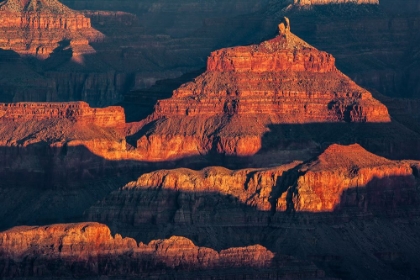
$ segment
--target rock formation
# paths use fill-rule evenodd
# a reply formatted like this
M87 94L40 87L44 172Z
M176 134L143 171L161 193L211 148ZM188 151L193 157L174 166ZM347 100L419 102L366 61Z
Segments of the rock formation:
M396 162L371 154L358 145L342 146L334 144L327 148L317 159L304 164L286 174L283 179L283 191L285 191L279 199L277 205L278 210L318 212L333 211L348 207L352 207L363 211L376 208L391 211L400 206L413 205L417 203L415 194L416 182L411 165L407 162Z
M241 248L232 248L218 252L213 249L195 246L188 238L174 236L166 240L154 240L148 244L138 243L132 238L123 238L118 234L112 236L108 227L97 223L81 223L79 224L62 224L47 226L21 226L0 233L0 276L5 277L32 277L68 275L83 275L87 276L100 275L144 275L148 273L161 270L174 273L174 269L187 271L196 270L244 268L244 269L270 267L274 254L262 246L258 245Z
M56 0L43 0L41 1L29 0L22 1L18 0L6 0L0 3L0 30L4 35L0 41L0 48L13 50L22 55L32 55L41 58L47 58L53 51L61 46L71 48L73 57L76 61L80 60L83 54L93 53L94 49L89 44L89 42L102 39L103 35L91 27L90 19L78 12L72 10L63 5Z
M339 4L359 4L357 5L364 4L375 4L379 5L379 0L293 0L293 4L296 5L302 6L309 5L320 5Z
M16 103L0 104L0 117L1 121L18 123L28 121L56 120L65 119L75 122L87 125L92 124L102 127L106 127L123 128L125 125L125 117L123 109L117 106L104 108L92 108L85 102L75 102L71 103Z
M121 143L123 140L122 131L125 125L125 116L122 107L90 108L88 104L84 102L76 102L72 103L24 103L0 104L0 118L2 135L0 142L4 147L17 146L25 147L31 144L40 143L44 142L50 145L58 147L64 145L79 145L84 144L89 147L91 144L93 149L97 148L104 149L108 146L116 148L120 151L125 150L125 142Z
M341 211L349 211L358 214L389 212L396 213L407 207L416 208L417 198L416 163L393 161L371 154L358 145L343 146L334 144L329 147L317 158L304 163L297 162L272 168L258 169L245 169L233 171L220 167L211 167L198 171L183 168L171 170L162 170L145 174L114 192L87 212L87 219L113 225L118 232L128 232L144 239L154 235L143 230L143 225L150 225L149 230L156 234L155 230L161 230L169 223L180 229L170 234L189 234L187 227L244 227L273 225L278 218L280 222L284 213L299 212L321 213L334 215Z
M294 35L290 31L290 24L287 20L279 26L281 34L275 38L257 45L229 48L213 52L208 59L206 72L191 82L183 85L173 93L172 98L159 101L148 121L153 128L145 131L144 135L137 140L137 148L139 153L149 160L162 160L177 157L205 154L211 151L221 154L243 156L256 154L262 148L261 137L268 132L268 126L278 124L288 124L350 122L367 122L378 123L391 121L386 107L372 97L369 92L361 88L335 68L335 60L331 55L317 50Z
M26 183L38 186L42 185L71 184L79 181L89 173L109 168L104 162L108 158L116 159L121 158L120 154L127 150L123 131L125 126L125 116L122 107L92 108L85 102L75 102L71 103L24 103L0 104L0 147L3 160L0 163L0 173L10 179L15 176ZM35 180L32 176L41 177Z

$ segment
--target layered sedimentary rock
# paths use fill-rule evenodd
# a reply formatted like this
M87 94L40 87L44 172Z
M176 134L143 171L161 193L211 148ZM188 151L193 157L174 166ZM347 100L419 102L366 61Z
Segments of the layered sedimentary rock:
M38 144L43 142L49 145L56 146L68 145L93 144L92 149L99 148L105 149L108 145L122 151L125 147L123 141L121 132L125 125L125 117L123 109L119 107L95 108L90 108L88 104L84 102L75 102L73 103L24 103L0 104L0 118L2 135L0 143L5 147L12 146L16 146L25 147L31 144Z
M24 55L32 55L42 58L46 58L65 41L68 41L68 45L72 50L74 59L80 59L80 55L94 53L93 47L89 46L89 41L93 41L102 39L103 35L91 27L90 19L78 12L72 10L63 5L56 0L48 0L38 1L30 0L26 1L6 0L0 3L0 29L4 35L0 41L0 48L13 50Z
M64 186L79 185L81 181L111 168L107 163L107 158L118 159L120 154L127 149L123 131L125 124L125 116L122 107L92 108L85 102L74 102L72 103L24 103L0 104L0 148L3 159L0 164L0 172L11 185L27 184L37 188L43 186Z
M182 228L187 225L196 226L221 226L225 227L238 226L264 226L280 219L283 212L313 212L332 213L336 211L353 209L358 213L377 213L382 211L397 212L405 207L414 207L417 202L415 163L393 161L371 154L358 145L343 146L334 144L329 147L317 158L301 164L297 162L273 168L259 169L246 169L233 171L220 167L211 167L198 171L187 169L162 170L145 174L113 193L88 211L87 219L116 225L118 231L136 232L143 238L148 238L147 231L139 232L134 228L141 228L141 225L152 225L150 229L172 223Z
M195 246L188 238L174 236L165 240L154 240L148 244L138 243L132 238L123 238L118 234L112 236L108 226L96 223L82 223L78 224L62 224L37 227L21 226L0 233L0 264L2 277L54 276L65 275L138 275L166 269L170 274L172 269L183 270L239 268L258 268L269 267L275 255L262 246L258 245L241 248L232 248L218 252L213 249Z
M198 171L183 168L171 170L162 170L144 174L134 181L115 191L86 212L86 219L108 224L112 229L145 241L172 235L186 236L198 244L219 249L246 244L262 244L280 254L287 252L295 257L312 260L328 270L327 275L336 277L369 278L372 273L364 269L363 263L375 268L375 273L392 275L396 279L403 279L405 274L416 275L399 267L382 266L383 243L393 238L396 231L405 236L397 241L398 245L386 247L392 252L398 252L400 246L407 264L416 262L417 238L415 233L419 228L410 222L418 219L418 162L388 160L370 153L357 145L344 146L332 145L316 158L303 163L298 162L277 167L261 169L246 169L234 171L219 167L211 167ZM397 259L388 263L393 265L405 260ZM407 238L414 241L407 244ZM369 239L373 234L377 238Z
M125 117L123 109L117 106L104 108L92 108L85 102L75 102L73 103L16 103L0 104L0 117L2 121L7 122L15 122L15 123L27 121L58 120L63 119L67 119L73 122L81 123L86 125L91 124L97 125L101 127L108 127L123 128L125 124Z
M371 94L357 85L335 68L334 59L331 55L317 50L294 35L290 31L290 24L288 20L279 25L280 33L276 38L257 45L224 49L212 53L208 59L206 72L191 82L183 85L173 93L172 98L158 101L154 112L148 120L152 129L147 130L144 135L137 140L137 148L139 153L149 160L167 159L176 157L205 154L210 151L228 155L246 156L256 154L262 148L261 137L269 131L268 126L279 124L292 124L336 122L370 122L374 123L389 122L390 118L385 106L373 98Z
M348 146L334 145L327 148L317 159L304 164L286 174L283 179L283 193L276 204L278 210L318 212L339 210L348 207L353 207L359 210L379 208L391 211L399 207L417 204L415 192L416 182L412 167L408 162L396 162L371 154L356 144Z
M309 5L320 5L339 4L359 4L357 5L364 4L379 4L379 0L293 0L293 4L302 6Z

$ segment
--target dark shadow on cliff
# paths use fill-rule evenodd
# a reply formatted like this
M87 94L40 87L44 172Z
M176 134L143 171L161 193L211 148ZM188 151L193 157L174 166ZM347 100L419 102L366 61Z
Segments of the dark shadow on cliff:
M417 277L420 273L414 264L420 259L417 253L418 247L409 237L420 229L416 222L419 218L419 194L416 188L403 188L388 185L390 181L402 183L412 179L402 176L384 178L375 178L365 186L343 192L335 210L328 212L298 212L290 208L286 210L262 211L253 206L242 203L237 197L216 192L190 191L178 191L157 187L117 190L87 211L85 220L106 223L114 233L118 232L144 242L159 238L167 238L173 235L182 235L192 240L195 244L220 250L230 247L260 244L275 252L314 262L317 266L325 270L329 276L345 279L367 279L376 273L387 275L394 279L403 279L408 276ZM278 184L273 188L273 193L277 192L275 200L285 192L291 192L286 184L294 182L279 178ZM386 259L386 252L393 252L403 257L390 260ZM288 207L294 207L291 197L298 195L298 189L288 197Z
M118 233L146 242L153 239L164 238L174 235L186 236L199 245L218 249L255 244L261 244L273 251L303 259L312 259L332 276L339 277L347 275L354 279L363 274L368 278L371 273L363 264L368 264L383 276L389 273L397 279L403 279L402 275L419 275L414 265L418 260L417 236L419 211L417 194L403 193L397 190L387 188L385 182L376 179L370 184L357 190L349 190L341 195L341 202L333 213L303 213L295 211L281 211L275 209L276 201L294 181L279 179L272 191L272 198L267 202L272 209L260 212L255 206L242 203L234 194L228 195L217 192L191 192L152 188L121 190L122 186L136 179L143 173L157 169L179 167L179 162L152 163L131 161L109 161L94 155L83 147L51 148L43 143L25 147L4 147L0 149L3 160L1 164L1 230L18 225L33 225L67 222L96 221L109 225L114 234ZM401 251L412 269L408 271L378 265L379 256L384 250ZM329 261L331 255L338 256L341 260L337 267L334 261ZM381 246L396 236L401 236L396 242ZM362 195L368 203L360 203ZM400 203L394 203L394 199L402 199ZM353 241L342 240L343 235ZM197 162L190 167L198 168ZM385 192L380 186L385 183Z
M71 60L71 59L73 55L73 51L70 45L70 41L68 40L63 40L59 42L58 43L58 47L54 49L52 53L49 56L43 63L43 70L46 71L57 69L57 68Z
M123 186L130 181L135 180L144 173L162 169L173 169L181 166L194 169L201 169L207 166L224 164L225 160L219 157L210 156L194 156L161 162L153 162L134 160L108 160L93 153L84 146L72 146L52 147L43 141L29 146L0 147L0 155L2 159L0 163L0 206L0 230L19 225L32 225L82 221L84 211L111 192ZM244 162L241 158L236 158L231 162Z
M2 158L0 165L0 187L2 195L0 205L0 230L16 225L25 224L30 225L81 221L83 212L89 207L112 191L121 187L128 182L135 179L143 173L158 169L171 168L181 165L189 166L184 160L155 163L130 160L113 161L105 159L92 153L84 146L69 147L65 145L60 148L51 147L45 143L38 143L23 147L0 147L0 154ZM199 166L203 167L202 160L192 159L190 167Z
M395 121L388 123L322 123L300 124L289 124L273 125L269 126L270 131L265 134L262 138L262 147L258 154L265 155L276 150L291 151L308 150L308 154L312 149L314 154L318 154L333 143L346 145L355 143L359 144L367 150L372 153L392 159L420 159L420 134Z
M158 100L170 98L173 92L183 84L192 81L196 77L203 73L206 70L203 68L198 70L187 73L177 78L161 80L157 81L156 84L146 89L131 91L125 94L123 102L116 104L123 107L126 115L126 123L141 121L154 112L154 106Z

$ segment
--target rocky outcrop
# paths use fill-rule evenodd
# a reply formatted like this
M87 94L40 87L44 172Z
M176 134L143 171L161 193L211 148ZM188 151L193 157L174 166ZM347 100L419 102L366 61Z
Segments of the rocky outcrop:
M29 121L56 120L65 119L85 125L91 124L103 127L123 128L125 124L125 118L124 111L121 107L91 108L86 102L76 102L72 103L16 103L0 104L0 119L4 122L15 122L13 123Z
M233 171L220 167L212 167L197 171L186 169L162 170L142 175L135 181L129 183L119 190L115 191L87 212L87 219L115 225L117 230L132 232L143 225L162 226L168 224L173 224L182 228L186 226L200 227L209 226L239 227L256 226L266 226L281 218L281 213L299 212L326 213L337 213L343 210L358 213L380 213L384 211L395 213L406 207L414 207L417 202L416 179L417 173L414 162L393 161L371 154L358 145L343 146L334 144L329 147L317 158L301 164L297 162L273 168L259 169L246 169ZM147 232L136 232L143 238L148 239ZM213 209L217 204L217 212Z
M55 49L59 48L63 41L68 41L68 45L72 49L74 61L79 61L81 55L85 54L94 53L94 49L89 44L90 41L102 40L103 35L91 27L90 19L78 12L72 10L63 5L56 0L46 0L40 1L30 0L26 1L6 0L0 3L0 29L5 35L0 41L0 48L13 50L22 55L32 55L41 58L47 58Z
M370 93L358 86L334 67L334 59L331 55L317 50L294 35L290 31L290 22L279 26L281 33L275 38L257 45L224 49L212 53L208 59L207 71L192 82L183 85L173 93L172 98L158 101L153 114L147 120L153 128L146 131L137 141L137 150L147 160L162 160L184 156L190 156L214 152L220 154L239 156L250 156L258 152L262 147L261 138L267 132L270 125L336 122L367 122L378 123L391 121L386 107L372 97Z
M28 184L41 185L63 185L75 183L93 171L94 173L111 168L106 163L106 159L120 159L122 153L127 151L126 143L123 132L125 124L125 116L122 107L92 108L85 102L75 102L71 103L22 103L0 104L0 145L3 160L0 164L0 173L12 180L15 176ZM79 180L74 179L81 176Z
M408 162L399 162L391 161L368 152L357 144L348 146L333 145L327 148L318 158L290 171L283 179L282 186L284 192L279 199L277 205L277 210L317 212L333 211L351 207L364 211L377 208L388 211L394 210L399 206L415 205L416 201L416 182L412 168Z
M258 268L269 267L275 255L262 246L258 245L241 248L232 248L218 252L213 249L195 246L188 238L174 236L165 240L154 240L148 244L138 243L132 238L123 238L118 234L112 236L108 226L96 223L81 223L79 224L64 224L36 227L21 226L0 233L0 265L2 277L55 276L70 274L74 276L81 275L89 276L96 275L144 275L148 273L161 270L174 273L174 269L179 271L236 268Z
M364 4L374 4L379 5L379 0L293 0L293 4L301 6L310 5L320 5L339 4L359 4L357 5Z

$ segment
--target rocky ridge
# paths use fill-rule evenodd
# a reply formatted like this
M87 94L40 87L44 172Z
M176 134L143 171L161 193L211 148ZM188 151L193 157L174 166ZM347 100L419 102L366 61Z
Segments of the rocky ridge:
M280 34L275 38L257 45L229 48L213 52L208 59L207 71L192 82L183 85L173 93L172 98L158 101L154 112L146 121L152 128L145 131L144 135L137 140L137 151L147 160L163 160L176 157L197 155L212 152L228 155L249 156L258 152L262 148L261 137L268 132L269 125L284 124L351 122L360 122L385 123L391 121L385 106L373 98L371 94L357 85L334 67L334 59L331 55L317 50L294 35L290 31L290 24L288 20L279 25Z
M392 274L395 279L403 279L405 274L416 275L398 267L393 270L381 264L385 259L383 242L393 238L395 232L401 227L403 237L397 241L398 247L386 247L397 254L399 245L408 259L402 261L399 257L389 261L394 265L401 262L414 263L418 238L414 237L418 227L410 224L418 219L419 162L413 161L391 161L368 152L358 145L341 146L333 144L317 157L303 163L296 162L272 168L231 170L220 167L210 167L197 171L184 168L156 171L142 175L136 180L115 191L86 211L86 219L108 224L114 231L132 236L143 242L172 235L186 236L197 244L218 249L258 243L280 254L286 252L301 259L310 259L337 278L353 275L350 278L369 277L371 272L364 271L362 264L369 264L375 272L383 275ZM375 232L378 239L369 239ZM409 246L404 245L407 239L411 240Z
M402 161L392 161L375 155L364 150L360 145L355 144L350 146L332 145L316 158L304 163L295 162L277 167L261 169L243 169L234 171L220 167L209 167L199 171L182 168L171 170L163 170L147 173L114 192L87 212L87 219L113 225L118 232L128 232L146 240L154 234L135 230L143 225L155 225L149 228L155 235L154 226L160 228L169 223L176 225L174 234L186 234L190 231L185 226L203 227L208 226L263 226L272 225L281 220L284 213L298 212L307 213L337 213L349 211L354 213L377 214L383 211L398 213L402 209L414 207L418 200L416 189L418 185L414 162ZM213 205L218 205L216 212Z
M413 205L417 203L415 194L416 184L415 176L412 165L408 162L391 161L367 152L360 146L355 144L349 146L333 145L329 147L318 157L314 160L304 164L284 176L283 180L287 183L283 188L288 190L279 198L277 206L278 210L318 212L333 211L348 207L352 207L364 211L375 208L384 209L391 211L399 206Z
M55 50L61 46L71 48L73 59L79 62L84 54L90 54L95 52L88 42L102 40L103 36L100 32L92 28L90 20L81 13L72 10L55 0L44 0L40 1L30 0L24 1L10 0L6 0L0 3L0 31L4 35L0 41L0 48L12 50L22 55L31 55L45 59ZM67 41L68 46L62 46Z
M275 255L262 246L258 245L241 248L232 248L218 252L213 249L195 246L188 238L174 236L165 240L155 240L146 244L138 243L133 238L123 238L118 234L112 236L108 226L96 223L81 223L79 224L60 224L48 226L21 226L0 233L0 264L2 277L37 277L53 275L82 275L86 276L101 275L143 275L148 272L163 270L171 271L175 269L190 270L198 270L248 267L249 268L258 268L269 267Z
M296 5L302 6L311 5L321 5L340 4L355 4L359 5L364 4L374 4L379 5L379 0L293 0L293 4Z
M36 121L56 119L67 119L71 121L86 124L92 124L104 127L108 127L123 128L125 124L125 119L124 110L120 107L116 106L104 108L92 108L85 102L72 102L68 103L16 103L0 104L0 120L8 122L18 122L35 120Z

